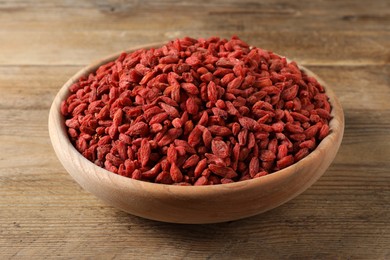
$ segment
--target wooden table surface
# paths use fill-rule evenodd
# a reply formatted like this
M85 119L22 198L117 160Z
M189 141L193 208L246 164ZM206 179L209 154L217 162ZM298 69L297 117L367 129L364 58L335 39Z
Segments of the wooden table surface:
M0 259L40 259L60 257L68 258L133 259L282 259L286 258L301 259L390 259L390 26L390 2L385 0L357 1L237 1L169 1L97 1L5 0L0 3ZM128 47L159 41L167 41L181 36L206 37L217 35L227 38L234 34L253 45L274 51L295 60L315 72L333 87L344 108L346 123L344 139L336 159L321 179L297 198L269 212L243 220L211 225L179 225L156 222L129 215L107 205L83 190L66 172L54 154L48 135L47 123L49 107L56 93L65 81L78 70L91 62Z

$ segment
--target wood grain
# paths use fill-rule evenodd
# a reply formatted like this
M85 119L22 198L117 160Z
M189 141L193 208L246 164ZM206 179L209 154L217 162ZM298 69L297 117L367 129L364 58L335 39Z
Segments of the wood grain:
M0 1L0 182L0 259L47 258L133 258L168 259L196 258L205 259L237 258L246 259L315 258L390 259L390 147L390 105L389 2L384 0L366 1L179 1L48 1L6 1ZM344 108L346 124L344 139L335 161L322 178L307 191L288 203L267 213L239 221L214 225L171 225L133 217L108 206L80 188L63 169L51 148L47 128L48 111L55 94L63 83L83 66L111 53L134 45L170 39L186 35L207 37L215 34L227 37L235 33L252 44L273 50L296 60L311 69L332 86Z
M230 37L233 33L217 29L211 30L200 29L194 30L184 30L179 33L159 30L133 31L90 31L87 36L83 31L60 32L56 31L30 32L20 31L4 32L0 31L0 38L8 39L1 43L6 50L0 58L0 64L9 65L86 65L99 58L104 57L119 50L124 50L130 47L152 42L165 41L178 37L183 37L187 35L194 35L194 37L208 37L214 35L222 35L222 37ZM370 32L321 32L323 33L300 31L259 31L252 32L239 32L240 37L250 44L274 51L298 62L303 65L349 65L353 66L380 65L385 65L389 62L390 48L390 32L381 32L377 34ZM24 42L26 38L30 39L29 49ZM344 45L352 49L347 52L343 51ZM337 55L332 55L335 49L338 49Z

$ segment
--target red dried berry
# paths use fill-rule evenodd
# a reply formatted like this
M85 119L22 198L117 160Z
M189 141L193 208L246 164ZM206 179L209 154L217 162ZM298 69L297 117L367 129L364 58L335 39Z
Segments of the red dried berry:
M94 72L81 78L69 87L70 96L59 105L70 140L82 155L96 164L120 175L139 180L168 184L185 185L206 185L235 182L263 176L286 167L304 158L330 133L331 107L323 87L313 78L308 76L295 64L273 53L249 45L235 37L229 40L215 38L195 40L187 37L170 42L161 48L123 53L115 60L102 65Z

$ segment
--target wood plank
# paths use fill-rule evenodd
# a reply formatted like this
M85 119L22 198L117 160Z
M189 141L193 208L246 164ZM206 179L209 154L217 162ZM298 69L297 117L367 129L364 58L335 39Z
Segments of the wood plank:
M337 67L337 74L333 67L313 67L318 74L325 79L329 79L330 85L336 85L338 81L344 83L334 90L339 96L345 110L346 124L345 136L339 154L336 158L336 163L351 165L365 164L359 158L364 158L373 165L379 165L384 169L389 166L388 161L390 154L387 145L390 141L390 114L387 100L390 96L386 81L388 77L386 69L377 71L377 67ZM47 138L47 115L51 102L60 86L69 76L80 67L30 67L13 67L9 69L0 68L0 88L4 98L0 99L0 119L1 123L0 134L4 148L8 151L6 155L5 165L10 168L18 163L17 157L30 155L32 150L37 152L46 151L42 157L33 157L32 161L36 160L41 161L53 160L53 154L48 139L39 140L44 143L36 144L32 141L36 138ZM375 90L363 95L368 83L376 86ZM356 75L360 76L362 84L353 85ZM355 101L360 99L370 100L362 107L361 103ZM25 93L21 100L20 93ZM47 153L52 156L47 158ZM29 82L28 86L23 82Z
M375 110L386 111L390 109L390 105L388 101L390 96L390 89L389 85L390 81L390 66L366 66L361 66L354 67L342 66L337 66L321 67L311 66L307 67L310 69L329 84L336 93L346 113L350 109L359 110L363 115L365 110Z
M47 115L54 97L64 83L82 67L80 66L9 66L0 66L0 91L1 95L0 102L0 109L6 110L12 108L12 109L33 110L41 110L42 114ZM4 116L10 120L14 119L4 114Z
M66 254L68 257L91 256L102 253L104 257L117 257L134 256L152 258L164 257L189 258L205 256L215 259L228 256L235 257L262 255L271 257L276 255L271 249L277 247L284 248L277 253L277 257L303 257L309 253L305 248L316 248L315 256L328 258L342 255L352 257L368 257L373 255L385 257L388 251L389 227L383 229L383 225L388 222L389 208L386 203L390 195L386 181L389 176L371 174L367 174L366 169L358 169L354 171L347 171L349 178L360 179L362 175L378 179L378 186L373 190L382 191L387 188L386 194L375 194L360 182L361 186L345 185L338 190L329 189L335 185L326 181L331 177L343 177L346 169L340 169L343 173L336 171L329 172L309 190L294 200L276 209L261 215L239 221L212 225L179 225L167 224L145 220L131 216L106 206L82 191L68 192L75 189L65 182L65 186L69 191L44 185L42 190L36 191L36 185L28 185L15 179L12 186L18 186L25 193L14 197L2 195L1 201L8 203L8 210L0 212L0 224L1 228L0 245L9 244L2 252L3 256L25 257L32 253L44 257ZM30 194L36 199L28 203L21 196ZM44 174L37 179L41 183L47 182ZM111 237L104 244L100 243L102 237Z
M134 29L145 30L158 28L163 30L167 28L174 31L181 30L189 25L194 28L203 29L209 28L245 32L272 30L295 31L308 32L314 29L325 31L384 31L388 28L389 16L389 8L372 5L369 11L360 6L359 12L351 12L350 8L341 8L305 9L287 4L283 6L269 4L265 7L259 2L252 2L253 6L249 4L236 6L213 6L200 8L198 4L179 6L175 5L155 6L140 6L136 7L128 6L109 5L81 7L74 5L62 7L58 5L54 6L4 7L0 9L0 22L8 28L13 31L25 31L25 23L29 22L29 31L41 31L42 29L56 31L55 28L60 28L65 32L77 30L125 30ZM192 15L188 16L188 9L192 10ZM13 19L16 15L20 19Z
M359 110L359 113L364 113L363 109L377 111L379 113L390 110L390 91L389 84L390 66L323 66L311 65L307 67L328 83L336 93L346 113L350 110ZM15 109L29 110L34 109L40 110L49 108L54 97L62 85L83 66L60 66L46 65L44 66L12 66L10 67L0 66L0 92L3 96L0 100L0 109L6 109L10 108ZM354 117L358 118L359 114Z
M224 26L237 30L255 31L261 29L269 29L278 27L283 29L296 30L320 29L325 30L377 30L386 28L386 24L389 20L389 4L382 1L371 1L369 6L363 2L349 1L336 2L332 1L301 1L297 3L289 1L267 1L255 2L246 0L241 2L231 1L139 1L134 2L112 1L65 1L16 1L0 4L0 12L5 13L0 17L0 22L5 21L11 30L24 30L24 23L29 22L29 29L35 30L47 27L58 28L65 30L74 30L75 24L78 29L84 28L90 30L94 30L98 27L104 30L126 30L130 27L148 28L159 28L165 24L169 24L171 28L179 28L190 22L194 26L202 24L210 26ZM22 19L12 19L16 15ZM192 16L187 14L191 11ZM310 19L310 23L305 22ZM50 26L46 26L49 21Z
M0 39L5 39L0 50L0 66L21 65L86 65L93 61L133 46L156 42L166 42L172 39L189 35L195 37L207 37L218 34L222 37L230 37L231 33L225 30L217 29L190 29L177 31L146 30L112 31L91 31L85 32L75 31L64 33L59 31L53 32L42 31L38 32L22 32L16 31L8 32L0 31ZM328 65L332 64L341 65L384 65L389 63L390 37L390 31L375 34L368 32L297 32L262 31L258 32L244 32L238 33L242 39L255 46L274 51L297 61L304 65Z
M2 144L2 149L8 152L0 156L2 163L0 170L5 173L16 165L23 166L44 166L55 158L48 138L47 123L47 112L39 110L38 111L10 110L8 115L4 117L4 113L0 113L0 119L3 123L0 132L0 140ZM346 127L343 142L335 161L336 164L348 165L349 167L372 166L376 166L383 170L390 169L390 151L387 146L390 142L390 112L365 112L366 116L362 121L359 111L346 114ZM27 159L20 161L20 157ZM14 118L12 121L8 118Z

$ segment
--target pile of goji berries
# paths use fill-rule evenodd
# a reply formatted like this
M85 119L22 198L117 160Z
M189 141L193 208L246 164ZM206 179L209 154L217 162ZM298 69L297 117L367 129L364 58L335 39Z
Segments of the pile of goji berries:
M158 49L141 49L131 53L124 53L115 60L99 67L97 71L81 78L69 88L70 96L60 105L70 139L80 153L95 164L117 174L135 179L165 184L198 185L222 184L260 177L287 167L308 155L328 133L331 108L323 87L313 78L308 76L299 69L297 64L266 50L250 46L236 37L229 40L214 37L207 39L194 39L187 37L172 41Z

